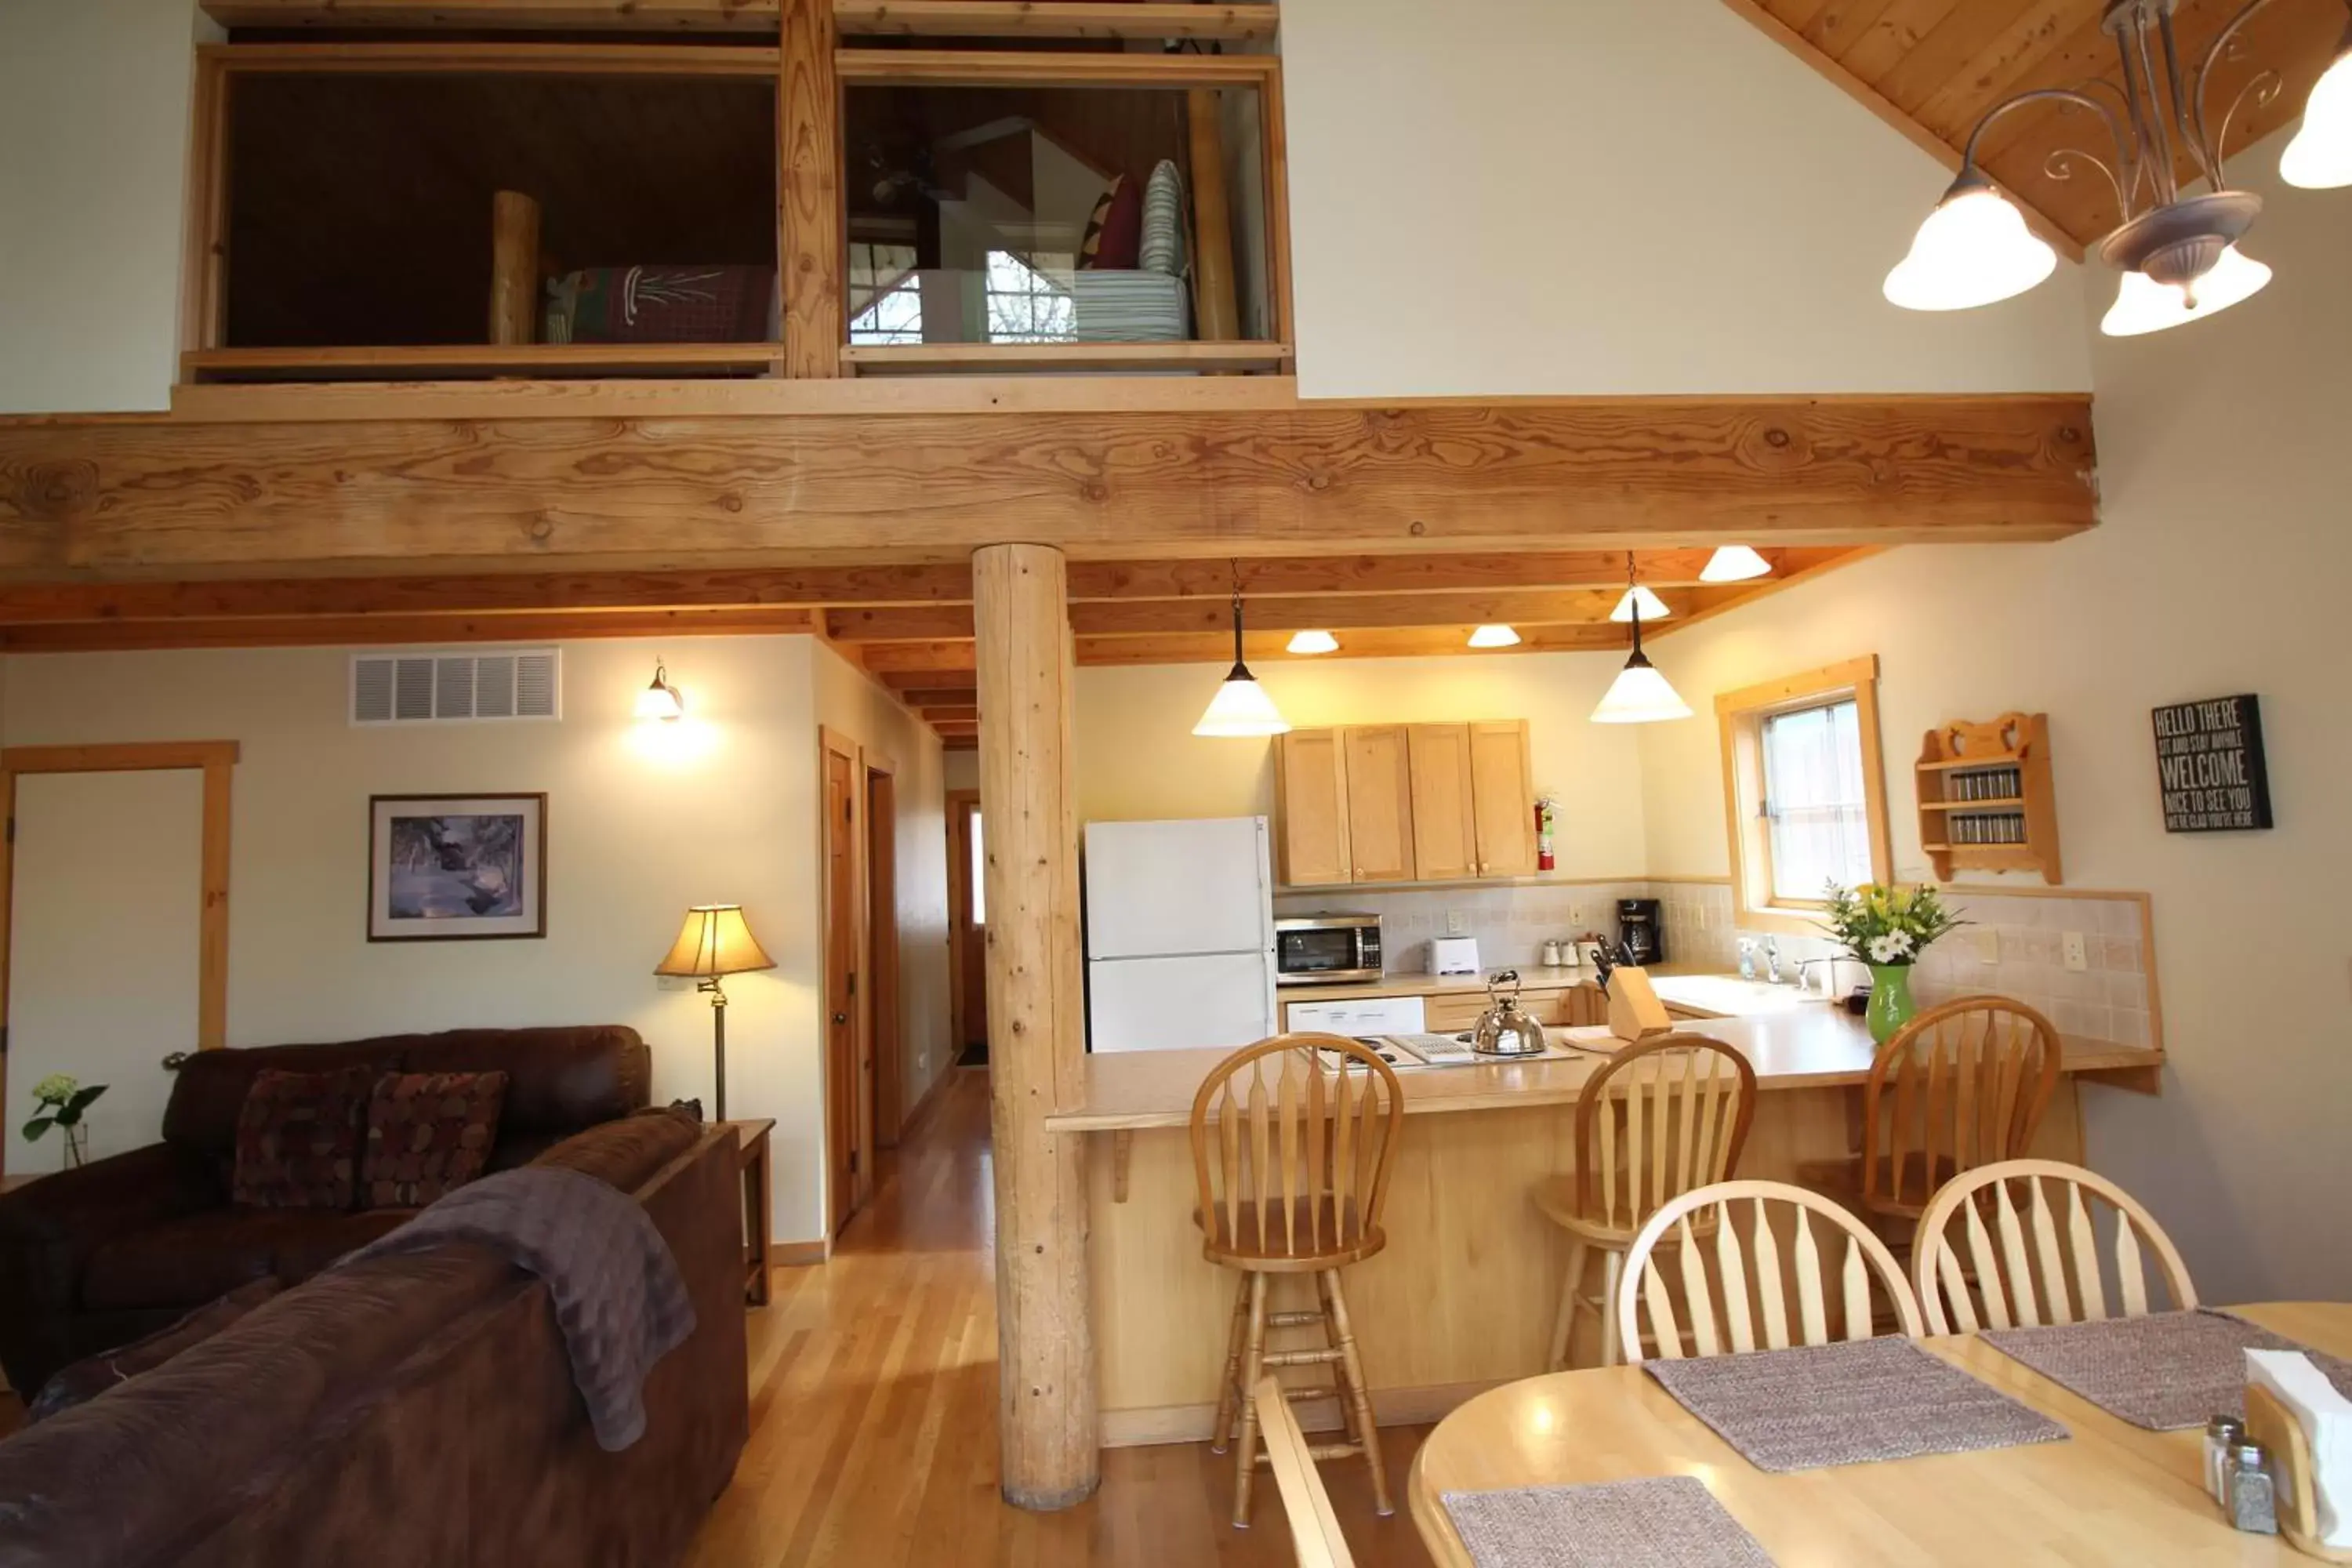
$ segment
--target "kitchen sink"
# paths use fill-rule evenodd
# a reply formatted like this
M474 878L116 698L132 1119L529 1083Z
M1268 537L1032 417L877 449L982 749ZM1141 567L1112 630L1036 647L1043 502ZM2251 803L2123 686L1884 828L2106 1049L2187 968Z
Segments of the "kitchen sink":
M1736 1016L1788 1011L1824 1003L1822 997L1801 992L1796 985L1744 979L1733 974L1652 976L1653 988L1663 1003L1717 1015Z

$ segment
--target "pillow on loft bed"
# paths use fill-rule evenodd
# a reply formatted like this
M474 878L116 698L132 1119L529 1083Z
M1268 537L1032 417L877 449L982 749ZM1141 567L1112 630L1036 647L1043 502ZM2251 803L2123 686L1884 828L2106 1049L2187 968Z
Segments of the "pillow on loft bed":
M1076 265L1079 270L1129 270L1138 266L1144 197L1138 184L1122 174L1113 176L1109 186L1097 203L1087 223Z
M1173 161L1162 159L1152 171L1143 199L1138 264L1141 269L1182 278L1188 270L1185 250L1184 196L1181 176Z
M755 342L778 339L780 312L774 268L730 265L645 266L590 268L567 274L547 284L543 340L551 343L621 343Z

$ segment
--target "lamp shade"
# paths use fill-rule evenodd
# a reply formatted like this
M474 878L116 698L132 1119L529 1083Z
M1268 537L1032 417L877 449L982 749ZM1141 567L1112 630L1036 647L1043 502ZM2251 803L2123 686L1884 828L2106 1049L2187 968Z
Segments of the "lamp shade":
M1241 738L1279 735L1291 729L1267 693L1243 665L1235 665L1191 732L1199 737Z
M2352 184L2352 34L2347 34L2345 47L2319 79L2307 100L2300 128L2282 156L2280 174L2288 184L2303 188L2333 188Z
M751 934L740 905L727 904L690 908L676 943L656 967L657 975L709 979L727 974L775 968L775 964Z
M2272 279L2272 268L2231 247L2224 249L2213 267L2187 289L2160 283L2136 270L2123 272L2116 300L2102 321L2101 330L2106 336L2137 336L2165 330L2213 315L2257 293Z
M1654 621L1667 618L1672 615L1671 607L1646 586L1636 584L1628 588L1611 613L1610 620L1622 625L1633 620L1636 605L1643 621Z
M1591 716L1593 723L1641 723L1689 718L1693 712L1642 652L1634 651Z
M1743 545L1717 547L1700 574L1701 581L1711 584L1745 581L1770 574L1772 568L1770 563L1752 548Z
M656 673L649 686L639 694L635 706L635 715L638 719L659 721L673 721L684 717L683 695L667 680L666 668L657 663Z
M1927 311L1956 310L1987 305L2025 292L2049 277L2057 266L2055 251L2030 231L2020 210L1979 174L1963 174L1922 224L1906 258L1887 274L1884 286L1885 298L1900 308Z
M1475 627L1467 639L1467 646L1474 648L1496 648L1517 646L1522 640L1520 635L1510 625L1488 624Z
M1295 655L1318 655L1337 651L1339 647L1338 640L1329 630L1309 629L1296 632L1286 645L1287 651Z

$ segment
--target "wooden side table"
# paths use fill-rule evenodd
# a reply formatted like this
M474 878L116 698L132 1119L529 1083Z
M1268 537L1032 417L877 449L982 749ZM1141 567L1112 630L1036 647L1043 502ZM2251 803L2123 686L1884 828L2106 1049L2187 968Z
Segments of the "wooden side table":
M730 1121L722 1124L736 1132L742 1189L741 1197L747 1301L755 1306L766 1306L771 1299L772 1187L770 1132L775 1124L772 1119Z

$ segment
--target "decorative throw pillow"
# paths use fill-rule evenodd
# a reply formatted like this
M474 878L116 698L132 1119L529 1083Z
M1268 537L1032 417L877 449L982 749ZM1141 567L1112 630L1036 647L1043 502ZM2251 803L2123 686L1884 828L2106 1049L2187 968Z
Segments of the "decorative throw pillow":
M1077 267L1080 270L1129 270L1137 268L1139 252L1143 196L1135 182L1118 174L1096 205L1084 235Z
M368 1108L363 1183L367 1208L423 1207L482 1175L494 1143L509 1076L501 1070L478 1073L390 1074L377 1080Z
M252 1281L132 1343L84 1358L52 1373L26 1409L27 1421L34 1424L69 1409L140 1373L162 1366L180 1353L223 1331L284 1288L273 1276Z
M231 1201L247 1206L352 1209L356 1194L362 1131L374 1071L362 1067L329 1072L302 1073L267 1069L257 1073L241 1107L236 1131Z
M1143 269L1181 277L1185 272L1184 200L1180 174L1173 161L1161 160L1153 170L1143 200L1139 263Z

